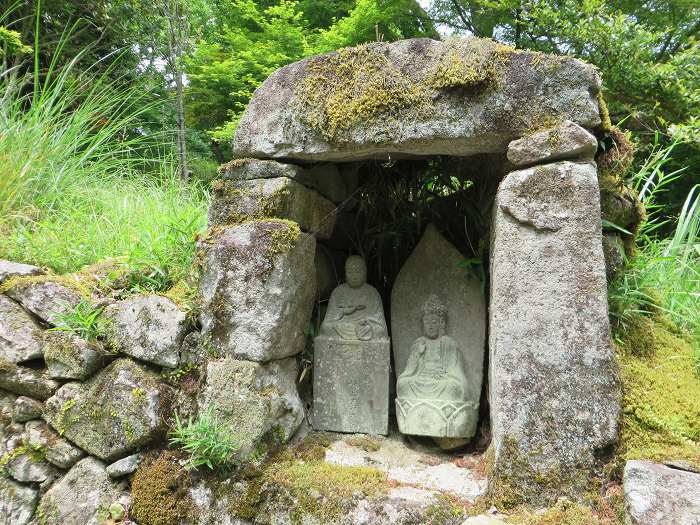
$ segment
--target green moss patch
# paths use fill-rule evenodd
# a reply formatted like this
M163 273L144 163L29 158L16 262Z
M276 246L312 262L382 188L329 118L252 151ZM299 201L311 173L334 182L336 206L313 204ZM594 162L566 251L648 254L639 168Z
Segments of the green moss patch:
M189 473L178 464L176 456L171 453L167 452L156 458L149 458L142 463L137 470L132 481L132 496L131 515L142 525L170 525L178 523L190 517L193 504L188 491L190 484Z
M46 275L24 276L12 277L0 285L0 293L5 293L14 288L21 288L41 283L52 282L63 286L74 291L84 298L89 298L91 294L91 288L85 281L73 275L58 275L48 274Z
M623 416L619 460L647 459L659 462L678 459L686 460L700 468L700 378L697 373L694 348L682 335L675 333L672 326L661 317L643 316L639 315L628 322L625 329L619 335L621 342L617 345L623 384Z
M322 523L332 523L354 506L356 498L360 495L370 498L387 494L389 484L385 473L373 468L330 465L324 462L325 449L331 442L325 434L310 434L307 438L293 447L283 449L267 463L248 472L247 489L245 496L236 502L236 506L230 510L242 519L252 519L267 508L287 508L293 524L304 523L304 516L313 516Z

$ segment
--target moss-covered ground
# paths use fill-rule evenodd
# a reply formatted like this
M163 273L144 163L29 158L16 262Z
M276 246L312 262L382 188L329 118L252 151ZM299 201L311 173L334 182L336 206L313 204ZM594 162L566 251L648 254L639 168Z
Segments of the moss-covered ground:
M700 469L700 379L693 344L668 321L662 316L639 316L626 323L625 329L620 331L617 347L623 383L623 416L619 460L648 459L656 461L687 460Z

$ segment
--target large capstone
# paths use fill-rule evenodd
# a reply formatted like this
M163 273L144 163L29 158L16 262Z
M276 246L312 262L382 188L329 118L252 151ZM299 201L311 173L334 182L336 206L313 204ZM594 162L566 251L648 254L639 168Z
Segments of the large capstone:
M700 474L646 461L628 461L625 466L623 480L626 516L626 523L633 525L697 525L700 521Z
M43 343L41 339L41 329L37 322L18 304L0 293L0 358L15 363L26 361L42 357L43 351Z
M443 42L429 39L411 39L390 43L375 43L310 58L285 66L271 75L256 92L238 126L233 150L238 157L277 158L322 161L340 161L418 155L469 155L504 151L509 141L554 122L572 121L587 129L600 124L597 96L600 89L600 79L594 67L572 58L515 50L489 40L466 38Z
M157 295L147 295L127 299L106 307L104 317L112 321L110 338L113 344L124 353L138 359L174 369L178 365L180 347L187 330L186 316L171 299Z
M556 497L558 491L578 494L587 481L590 472L600 466L616 442L620 409L620 390L609 328L605 268L602 250L600 213L596 170L594 164L560 162L509 173L500 184L495 203L491 255L490 354L490 397L495 469L492 485L514 483L525 499L544 500Z
M41 525L62 525L71 524L100 525L108 521L110 505L120 497L120 491L107 474L103 463L92 457L88 457L75 464L65 477L51 487L42 498L37 509L37 514L40 518Z
M220 360L210 360L207 366L206 383L200 397L200 410L212 410L214 415L224 424L229 427L240 443L240 457L244 458L252 452L258 443L265 439L286 441L292 436L302 422L304 411L302 403L297 391L296 380L298 373L296 359L288 358L263 364L249 361L238 360L228 357Z
M115 460L148 443L162 432L162 416L169 412L169 404L172 393L170 388L158 380L156 375L129 359L119 359L85 383L68 383L62 387L45 404L45 418L54 429L87 452L104 460Z
M266 361L295 355L303 350L316 292L314 262L315 240L312 235L301 233L294 222L278 220L264 220L216 230L204 246L203 273L200 283L202 302L202 336L215 352L257 361Z

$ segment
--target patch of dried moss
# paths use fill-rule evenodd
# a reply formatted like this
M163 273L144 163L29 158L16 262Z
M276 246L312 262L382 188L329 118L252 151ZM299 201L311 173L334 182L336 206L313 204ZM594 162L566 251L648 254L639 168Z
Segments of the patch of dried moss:
M600 175L604 177L612 177L616 179L621 180L631 165L634 157L635 147L627 135L617 127L612 127L605 134L601 140L601 146L595 158Z
M675 459L687 460L700 469L700 378L697 373L693 345L680 334L674 332L673 326L662 317L639 315L627 323L625 330L619 334L620 342L617 346L623 384L623 416L618 468L621 469L625 460L647 459L659 462Z
M142 525L170 525L178 523L190 516L193 505L188 491L190 484L189 473L178 464L175 455L167 452L154 459L145 460L138 468L132 481L132 496L131 515Z
M427 76L424 81L426 85L435 89L466 89L475 90L497 85L501 76L501 71L508 61L515 49L489 40L473 39L450 39L445 43L448 50Z
M589 507L564 499L562 499L553 506L543 511L538 512L522 509L507 518L507 522L520 525L621 525L622 521L617 517L600 516Z

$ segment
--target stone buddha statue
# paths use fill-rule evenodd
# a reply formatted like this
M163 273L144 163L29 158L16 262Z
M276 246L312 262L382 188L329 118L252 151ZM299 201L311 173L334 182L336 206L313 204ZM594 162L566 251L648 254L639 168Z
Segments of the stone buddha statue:
M460 403L465 401L467 380L462 355L455 340L445 334L447 315L447 310L436 295L431 295L422 307L423 336L416 339L411 346L411 352L406 367L397 380L397 397L403 399L437 400Z
M368 341L388 337L387 325L384 318L382 300L377 290L366 282L367 269L364 259L359 256L351 256L346 261L345 267L346 283L340 285L332 293L329 300L328 308L320 329L320 335L348 340Z

